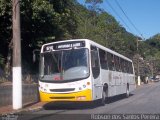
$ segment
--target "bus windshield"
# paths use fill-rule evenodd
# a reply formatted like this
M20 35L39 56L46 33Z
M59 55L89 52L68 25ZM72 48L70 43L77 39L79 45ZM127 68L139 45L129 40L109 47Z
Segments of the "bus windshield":
M82 48L84 49L72 49L68 50L56 51L44 53L41 54L40 72L40 79L44 81L46 80L47 81L68 80L72 80L85 78L89 76L89 72L88 57L88 49Z

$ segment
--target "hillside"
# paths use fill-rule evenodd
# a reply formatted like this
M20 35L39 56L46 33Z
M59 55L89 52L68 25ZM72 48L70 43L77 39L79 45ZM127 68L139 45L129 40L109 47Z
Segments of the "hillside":
M138 36L135 36L131 33L127 32L125 28L118 23L114 17L98 7L99 3L93 4L93 2L89 2L89 7L83 6L75 0L29 0L25 1L21 1L21 30L22 52L22 60L23 74L36 74L38 71L38 60L36 64L32 62L32 53L34 49L40 49L41 45L48 42L68 39L79 38L85 38L90 39L103 45L124 55L132 59L137 55L137 40ZM12 58L12 30L11 1L7 0L1 0L0 13L0 22L1 20L0 29L0 37L1 41L0 48L1 48L0 55L0 66L7 74L11 74ZM152 38L141 43L139 43L139 52L140 56L149 61L151 57L152 58L156 59L160 57L160 51L159 53L160 45L160 34L153 36ZM136 67L136 61L134 61Z

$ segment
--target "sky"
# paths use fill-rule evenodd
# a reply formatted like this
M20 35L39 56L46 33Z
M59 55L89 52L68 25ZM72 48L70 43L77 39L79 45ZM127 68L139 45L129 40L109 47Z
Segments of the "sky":
M100 6L99 7L103 9L108 13L115 17L116 20L129 32L134 34L134 35L142 37L142 35L144 39L147 39L155 35L156 34L160 33L160 0L103 0L103 3L98 5ZM85 0L79 0L77 1L84 5L86 5L88 4L85 4ZM118 5L119 3L119 7ZM128 16L128 20L127 18Z

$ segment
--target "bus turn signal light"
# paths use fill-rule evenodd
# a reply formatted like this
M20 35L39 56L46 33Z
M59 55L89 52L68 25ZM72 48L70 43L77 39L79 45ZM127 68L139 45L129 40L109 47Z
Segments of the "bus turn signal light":
M86 96L79 96L75 98L78 100L85 100L86 98Z
M87 85L90 85L90 82L87 82Z

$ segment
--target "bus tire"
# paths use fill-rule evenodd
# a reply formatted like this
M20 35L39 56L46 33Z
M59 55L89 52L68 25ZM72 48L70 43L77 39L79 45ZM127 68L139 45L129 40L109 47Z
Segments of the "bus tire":
M107 92L107 88L108 87L104 86L102 94L101 104L103 107L106 103Z
M105 94L106 94L104 90L103 90L102 94L101 105L104 106L105 104L106 98Z
M127 84L126 93L126 97L128 98L130 96L129 85L130 84Z

